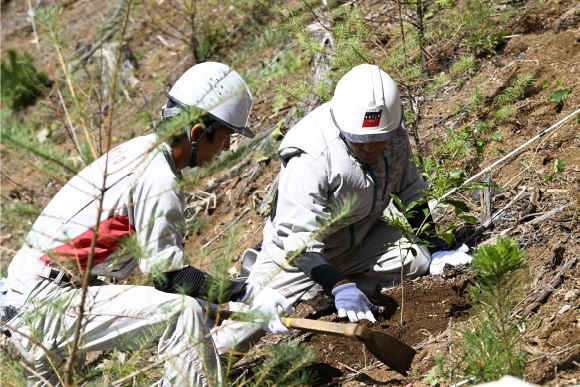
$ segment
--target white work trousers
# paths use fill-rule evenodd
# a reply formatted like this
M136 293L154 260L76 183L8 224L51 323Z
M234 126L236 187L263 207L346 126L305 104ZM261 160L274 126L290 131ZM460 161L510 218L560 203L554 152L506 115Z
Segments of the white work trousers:
M414 278L428 273L431 258L429 250L424 246L411 243L400 235L399 231L389 226L384 221L378 221L372 228L363 241L350 250L336 256L325 256L326 260L351 281L355 282L360 289L370 295L378 289L397 285L401 278L401 268L405 279ZM256 262L252 268L248 281L258 283L263 287L274 288L294 304L316 284L301 271L286 271L272 260L260 252ZM215 344L220 354L225 354L232 351L241 352L246 352L254 341L258 340L264 333L257 324L226 321L218 328L212 332Z
M158 355L165 363L161 386L201 386L222 384L221 368L216 350L211 338L200 303L193 297L164 293L147 286L107 285L89 287L87 295L82 323L80 353L116 348L121 351L139 348L148 341L158 342ZM24 357L30 372L29 383L40 385L62 385L63 365L72 344L81 296L81 290L57 285L49 280L39 280L14 318L8 321L6 325L12 335L11 340ZM10 301L10 290L7 296L8 305Z

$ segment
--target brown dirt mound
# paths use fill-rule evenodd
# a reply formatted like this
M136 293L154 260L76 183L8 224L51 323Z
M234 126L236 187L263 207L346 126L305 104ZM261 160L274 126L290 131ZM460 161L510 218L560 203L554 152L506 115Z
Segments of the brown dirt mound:
M416 348L421 348L436 337L447 330L450 324L465 320L470 306L467 288L469 278L461 269L449 270L442 276L430 276L421 278L405 285L403 298L399 287L385 290L383 305L388 306L385 315L377 317L378 323L362 322L362 324L385 332ZM363 343L353 339L316 334L308 336L305 340L317 353L319 363L309 367L318 377L316 385L343 382L351 378L359 371L364 369L367 376L372 374L373 381L364 381L371 384L389 384L406 379L379 362L366 349ZM417 357L411 368L410 375L423 375L433 364L421 361L424 357ZM327 319L338 321L335 313ZM401 313L404 319L401 324Z

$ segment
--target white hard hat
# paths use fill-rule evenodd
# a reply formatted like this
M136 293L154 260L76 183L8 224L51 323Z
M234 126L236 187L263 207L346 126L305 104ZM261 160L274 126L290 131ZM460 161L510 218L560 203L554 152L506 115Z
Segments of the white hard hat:
M193 66L184 73L175 83L167 94L170 101L162 110L162 117L166 118L179 114L182 107L194 107L206 111L211 117L233 130L247 137L254 138L254 133L247 127L247 123L253 100L250 90L240 75L225 64L214 62L205 62Z
M331 115L334 123L347 140L354 142L370 142L387 140L393 136L395 130L402 125L402 107L397 86L390 76L375 65L363 64L354 67L338 81L331 103Z

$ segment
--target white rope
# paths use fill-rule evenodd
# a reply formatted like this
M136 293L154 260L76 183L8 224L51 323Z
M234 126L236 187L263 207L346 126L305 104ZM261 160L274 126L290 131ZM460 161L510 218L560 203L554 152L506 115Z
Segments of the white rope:
M580 109L575 110L575 111L559 121L557 123L546 129L541 131L536 135L520 146L482 170L480 172L464 181L461 185L452 189L443 195L438 201L442 200L454 193L460 188L465 185L472 182L481 176L505 161L510 158L519 153L533 142L542 137L551 131L559 127L571 118L580 113Z

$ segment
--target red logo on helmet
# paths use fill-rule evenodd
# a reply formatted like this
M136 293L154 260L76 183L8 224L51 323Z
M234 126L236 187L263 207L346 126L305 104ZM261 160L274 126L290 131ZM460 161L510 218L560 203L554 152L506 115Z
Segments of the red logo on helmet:
M382 110L378 110L380 111L369 111L365 113L365 116L362 125L363 128L370 127L375 127L379 126L382 112Z

